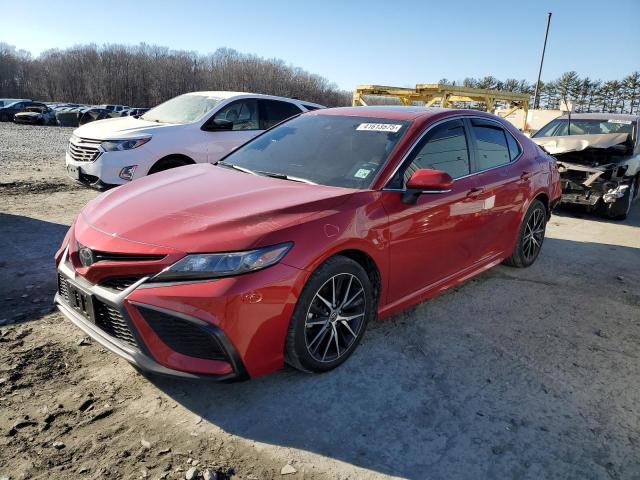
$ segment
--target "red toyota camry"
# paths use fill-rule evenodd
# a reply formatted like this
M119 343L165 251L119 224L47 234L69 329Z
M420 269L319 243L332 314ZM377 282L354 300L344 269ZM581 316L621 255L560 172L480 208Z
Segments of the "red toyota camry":
M152 175L105 193L86 205L72 226L56 256L58 274L57 306L72 322L102 345L144 370L187 377L241 379L265 374L289 364L304 371L319 372L336 368L354 352L369 323L432 296L501 262L517 267L531 266L540 252L550 211L560 197L559 177L554 160L501 118L476 111L396 107L360 107L321 110L303 114L266 131L215 165L205 164L182 167Z

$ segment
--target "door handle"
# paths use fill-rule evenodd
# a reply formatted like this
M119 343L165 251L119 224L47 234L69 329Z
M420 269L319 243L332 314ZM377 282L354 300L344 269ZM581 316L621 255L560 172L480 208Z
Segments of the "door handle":
M530 176L530 173L526 171L523 171L521 175L520 174L520 179L523 181L528 181Z
M476 197L483 193L484 192L484 188L482 187L472 187L468 192L466 196L472 198Z

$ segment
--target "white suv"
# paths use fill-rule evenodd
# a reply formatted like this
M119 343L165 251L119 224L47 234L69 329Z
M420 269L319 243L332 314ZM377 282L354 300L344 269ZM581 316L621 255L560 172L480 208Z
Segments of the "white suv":
M174 98L150 110L140 117L120 117L93 122L80 127L74 131L67 148L66 159L67 172L74 179L86 185L101 189L112 187L163 170L192 163L215 162L234 149L272 126L292 116L306 111L324 108L320 105L281 97L235 92L212 91L188 93Z

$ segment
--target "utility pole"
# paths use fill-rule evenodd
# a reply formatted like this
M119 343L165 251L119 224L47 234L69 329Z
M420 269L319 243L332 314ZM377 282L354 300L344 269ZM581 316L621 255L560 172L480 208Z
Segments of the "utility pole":
M533 109L537 109L539 102L538 95L539 97L539 86L541 78L541 74L543 65L546 48L548 35L552 14L550 11L548 15L547 23L542 53L537 81L535 87L534 100L533 105Z

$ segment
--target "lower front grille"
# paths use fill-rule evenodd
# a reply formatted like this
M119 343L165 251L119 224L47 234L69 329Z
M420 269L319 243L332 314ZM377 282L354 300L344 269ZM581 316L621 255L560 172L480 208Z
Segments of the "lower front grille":
M58 274L58 291L61 296L68 302L69 300L69 292L66 280L61 274Z
M95 325L107 334L127 344L137 348L137 343L133 333L127 321L123 316L118 309L100 300L97 296L81 291L67 280L62 274L58 273L58 292L64 303L81 315L87 320Z
M192 357L211 360L227 360L227 356L224 350L214 334L204 327L180 318L154 310L142 307L137 308L149 325L163 342L170 348L176 352Z
M115 308L97 299L94 299L95 309L95 319L96 325L108 334L132 346L137 347L137 344L132 332L127 322L120 312Z

